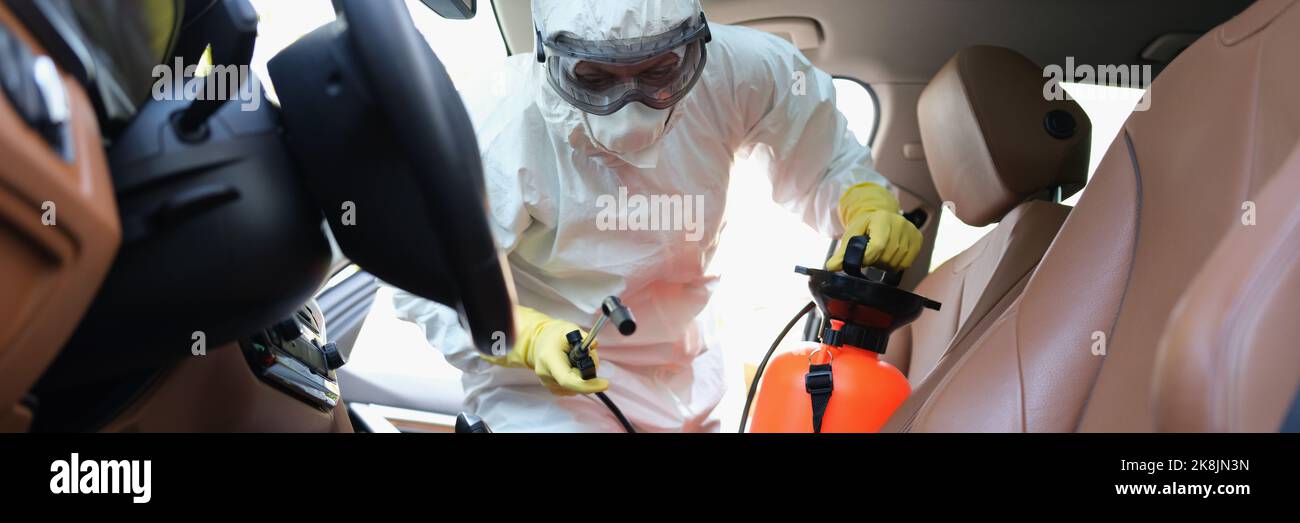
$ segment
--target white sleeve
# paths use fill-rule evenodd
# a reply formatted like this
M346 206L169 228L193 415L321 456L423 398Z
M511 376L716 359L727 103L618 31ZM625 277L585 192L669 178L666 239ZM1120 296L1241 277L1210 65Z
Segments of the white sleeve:
M532 222L527 205L535 204L538 196L531 180L522 167L531 164L523 155L527 145L542 138L529 135L525 115L531 106L531 97L523 95L535 84L534 70L537 66L534 55L515 55L480 75L481 83L460 93L471 117L480 151L492 234L499 248L507 255L517 247L523 233Z
M847 127L847 121L836 105L836 95L832 77L816 67L790 43L769 34L745 28L733 28L735 36L723 50L730 54L739 111L748 126L738 152L742 157L756 155L767 163L775 201L798 215L809 225L825 235L838 236L844 232L837 216L838 200L846 188L862 182L873 182L888 188L890 183L874 169L871 150L859 142Z
M471 372L481 371L491 364L480 358L467 331L461 324L458 312L447 306L410 293L401 289L394 289L393 302L398 319L411 322L420 327L426 339L432 347L441 352L449 363L462 371Z

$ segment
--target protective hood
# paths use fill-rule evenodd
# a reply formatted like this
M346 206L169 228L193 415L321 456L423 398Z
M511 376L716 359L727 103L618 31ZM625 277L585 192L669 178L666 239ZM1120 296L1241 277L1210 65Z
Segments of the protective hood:
M699 16L702 12L699 0L533 0L532 5L533 20L542 38L549 39L564 33L579 40L598 41L629 40L660 35L679 27L683 22Z

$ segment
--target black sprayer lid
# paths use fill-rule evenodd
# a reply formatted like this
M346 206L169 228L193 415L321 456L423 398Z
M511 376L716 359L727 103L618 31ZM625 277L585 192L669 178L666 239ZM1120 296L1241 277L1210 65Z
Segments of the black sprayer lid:
M844 273L801 267L796 267L796 272L809 276L809 289L824 319L843 321L843 326L837 330L826 328L821 342L835 346L848 345L884 353L890 335L894 330L915 320L925 308L940 310L940 303L897 288L897 282L901 279L899 274L869 269L864 273L860 264L867 240L865 236L852 238L846 250Z

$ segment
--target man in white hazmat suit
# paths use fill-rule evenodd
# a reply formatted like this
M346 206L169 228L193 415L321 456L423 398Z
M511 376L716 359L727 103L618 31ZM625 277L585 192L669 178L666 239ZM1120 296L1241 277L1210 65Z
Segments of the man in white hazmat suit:
M864 262L897 270L910 266L921 246L921 234L902 215L885 179L873 170L870 150L857 142L836 106L832 80L785 40L747 28L708 24L697 0L533 0L533 15L540 53L511 56L496 83L511 92L465 92L481 148L494 236L507 256L517 292L515 347L505 356L481 359L450 308L399 291L394 298L399 317L422 326L429 342L464 372L465 410L482 417L496 431L622 431L620 424L591 393L606 391L639 431L718 431L713 411L724 391L722 356L701 316L716 280L705 273L721 232L730 169L736 155L758 154L768 161L774 198L827 236L871 235ZM639 320L636 334L624 338L607 325L599 337L599 378L586 380L568 365L565 333L593 326L603 298L618 295ZM652 199L682 207L650 221L643 214ZM844 241L827 266L839 269Z

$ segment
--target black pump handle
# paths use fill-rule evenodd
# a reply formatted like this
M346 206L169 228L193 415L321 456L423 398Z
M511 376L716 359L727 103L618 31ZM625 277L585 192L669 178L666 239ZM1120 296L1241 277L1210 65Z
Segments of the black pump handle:
M863 267L863 258L870 240L869 236L865 234L849 238L843 260L843 272L851 276L872 280L878 280L864 275L863 270L871 267ZM901 281L903 275L902 271L893 272L882 269L874 269L883 275L877 279L882 283L897 287Z

